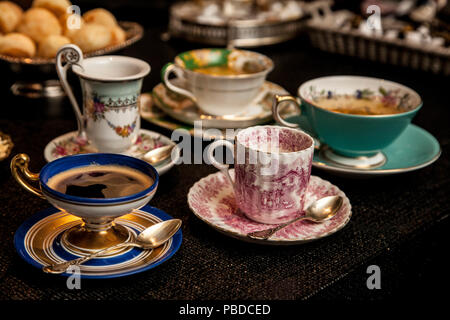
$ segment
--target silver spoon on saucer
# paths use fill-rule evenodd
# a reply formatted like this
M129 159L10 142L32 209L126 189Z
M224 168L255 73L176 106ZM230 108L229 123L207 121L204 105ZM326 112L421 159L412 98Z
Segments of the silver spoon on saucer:
M266 240L270 238L273 234L282 229L298 221L303 220L309 220L317 223L325 221L331 219L338 212L341 207L343 203L343 198L340 196L329 196L320 199L312 203L306 210L305 215L299 217L285 223L281 224L276 227L254 232L248 233L247 236L253 239Z
M153 249L162 245L172 237L179 229L182 223L181 219L171 219L152 225L141 232L135 240L128 242L124 242L95 252L87 256L68 261L62 263L58 263L43 267L43 271L47 273L60 274L65 272L71 265L79 265L108 251L119 248L132 246L144 249Z
M151 164L155 164L161 162L166 159L170 156L172 151L175 146L174 144L170 144L170 145L163 146L149 151L143 157L145 160Z

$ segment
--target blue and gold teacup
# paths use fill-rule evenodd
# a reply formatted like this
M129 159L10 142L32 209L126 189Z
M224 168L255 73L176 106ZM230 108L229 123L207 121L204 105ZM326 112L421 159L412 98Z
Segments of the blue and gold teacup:
M92 154L82 154L63 157L48 163L41 169L40 173L32 173L28 167L30 159L27 154L18 154L11 161L11 171L13 176L22 187L34 194L46 200L60 210L81 218L78 224L68 229L62 234L61 242L67 250L79 255L86 254L130 240L134 237L133 233L127 228L119 224L114 224L114 219L129 213L146 205L153 197L157 189L159 181L159 176L155 168L145 161L132 157L116 154L94 153ZM119 166L132 169L149 180L150 185L142 191L125 196L113 198L92 198L72 195L60 192L49 186L49 180L54 176L72 169L87 167L92 168L93 165L108 166ZM31 182L39 182L39 187L34 186ZM118 251L110 251L114 253Z
M407 127L422 105L422 101L420 97L414 90L397 83L381 79L356 76L331 76L310 80L301 85L298 90L298 100L291 96L275 96L273 108L273 116L279 124L289 127L298 127L299 123L290 123L281 118L279 114L279 108L283 102L292 101L298 105L301 111L301 117L305 118L314 135L323 143L327 145L338 155L351 158L360 157L369 157L374 156L394 141ZM361 105L374 99L385 102L394 108L395 113L387 114L357 114L337 112L319 105L323 101L330 103L329 99L338 99L336 98L351 97Z

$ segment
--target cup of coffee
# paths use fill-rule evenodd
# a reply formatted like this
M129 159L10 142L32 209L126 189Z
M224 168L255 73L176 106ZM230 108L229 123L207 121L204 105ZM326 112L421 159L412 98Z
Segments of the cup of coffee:
M311 136L299 130L274 126L255 126L240 131L235 137L234 144L225 140L216 141L211 144L207 152L209 161L217 168L223 172L233 186L236 202L241 211L249 218L260 223L275 224L287 222L301 215L304 208L305 196L311 173L311 168L314 149L314 142ZM234 159L235 181L230 178L227 164L222 164L215 159L213 154L215 149L220 146L224 146L233 151Z
M133 235L127 228L114 223L114 219L140 208L147 204L153 197L157 189L159 177L155 168L146 162L133 157L116 154L95 153L67 156L48 163L41 169L40 173L32 173L28 168L30 158L25 154L18 154L11 160L11 167L12 175L23 188L44 199L57 208L81 218L80 223L63 233L62 242L66 248L77 254L85 254L117 244L131 239ZM32 182L38 182L39 187L34 186Z
M102 56L83 59L83 53L77 45L69 44L60 49L56 58L56 69L61 83L72 104L78 123L78 136L88 138L100 152L107 152L120 153L125 151L134 143L138 136L140 128L139 99L143 79L150 71L150 66L144 61L134 58L122 56ZM80 109L66 77L69 67L79 77L83 94L83 113Z
M185 52L176 56L174 63L169 63L165 65L161 72L162 81L170 90L193 100L205 113L218 116L238 114L259 96L265 95L266 92L258 93L264 82L268 73L273 69L273 61L266 56L252 51L220 49L199 49ZM181 86L168 79L173 72Z
M422 101L420 97L414 90L397 83L381 79L356 76L330 76L307 81L298 88L298 100L291 96L275 96L273 108L273 116L278 123L287 127L298 127L299 123L290 123L281 118L279 114L279 108L283 102L292 101L298 105L301 111L301 117L304 117L318 139L327 145L339 155L352 158L364 156L369 157L373 156L393 142L407 127L422 105Z

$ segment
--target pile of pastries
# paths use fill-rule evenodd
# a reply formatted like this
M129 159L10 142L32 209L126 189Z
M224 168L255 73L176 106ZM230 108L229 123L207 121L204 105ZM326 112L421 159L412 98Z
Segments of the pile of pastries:
M88 11L81 16L71 12L71 4L69 0L34 0L30 9L25 11L15 3L8 1L0 1L0 54L18 57L27 57L54 58L61 46L71 43L78 45L85 53L121 43L126 40L126 33L118 24L114 15L105 9L99 8Z

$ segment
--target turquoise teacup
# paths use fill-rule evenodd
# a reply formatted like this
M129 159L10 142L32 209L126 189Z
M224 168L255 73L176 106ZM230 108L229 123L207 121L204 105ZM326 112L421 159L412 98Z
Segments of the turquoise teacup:
M381 79L356 76L332 76L314 79L306 82L299 87L298 92L299 101L291 96L275 96L273 108L273 116L279 124L289 127L298 127L298 123L291 123L282 119L279 114L279 108L284 101L293 101L298 105L301 111L301 116L305 117L313 132L309 132L314 135L338 154L348 157L373 156L393 142L407 127L422 105L422 101L420 97L414 90L397 83ZM365 115L342 113L331 111L318 106L316 101L323 98L331 99L344 95L354 95L358 99L373 99L377 94L382 98L390 101L402 112L393 114L371 115Z

